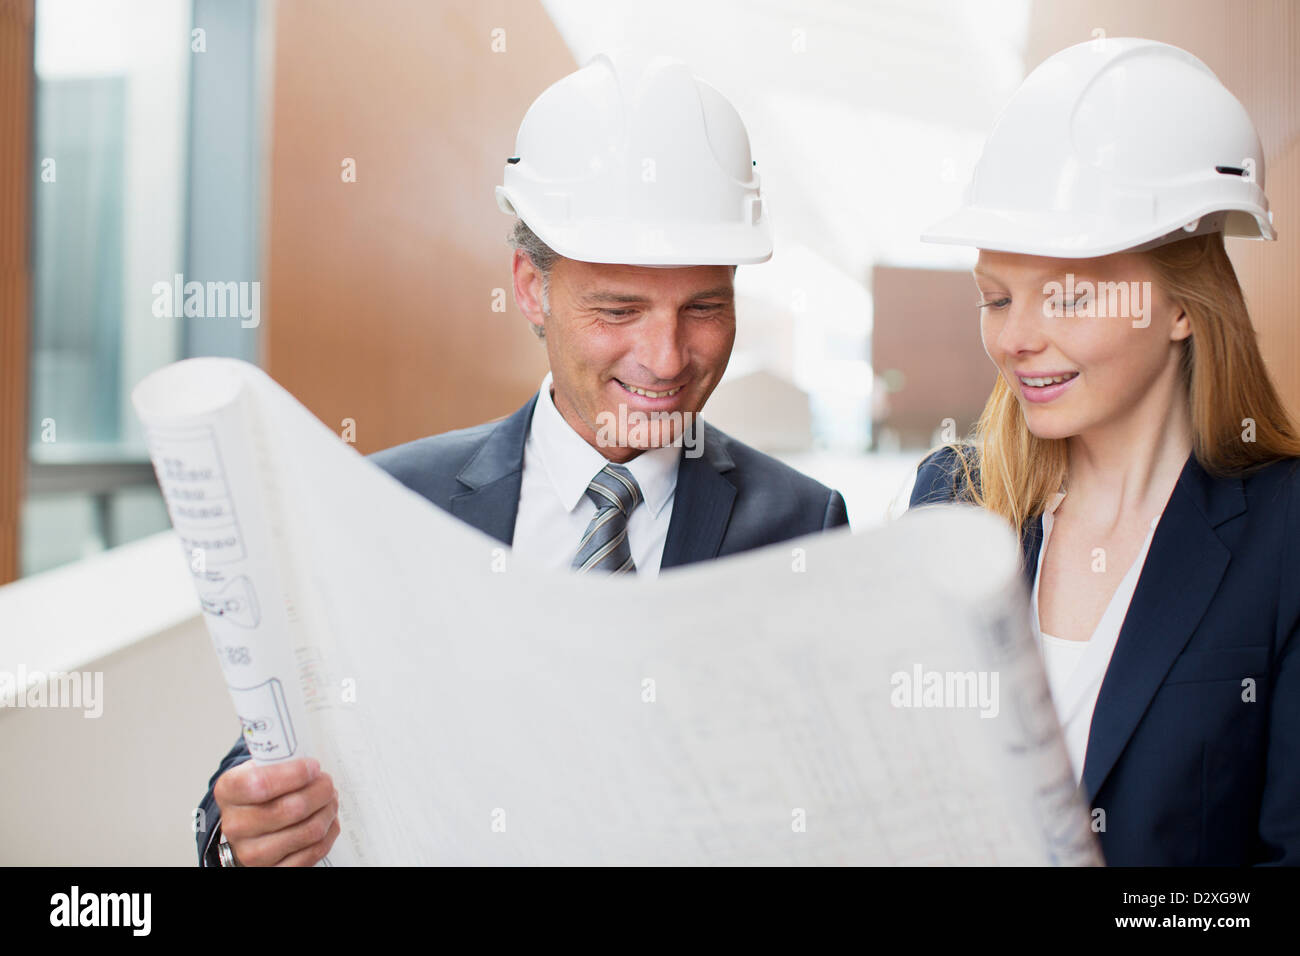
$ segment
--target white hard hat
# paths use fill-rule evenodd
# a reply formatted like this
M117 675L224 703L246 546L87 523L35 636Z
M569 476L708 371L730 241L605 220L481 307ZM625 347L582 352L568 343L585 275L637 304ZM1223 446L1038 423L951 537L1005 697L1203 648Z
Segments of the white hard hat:
M1264 190L1264 158L1260 140L1244 107L1200 60L1180 48L1143 38L1101 38L1069 47L1048 58L1027 77L1002 112L985 145L959 211L927 229L922 241L976 246L984 249L1066 258L1086 258L1159 245L1195 234L1219 230L1229 236L1276 239Z
M683 62L658 56L638 66L599 54L586 66L551 86L530 106L519 128L515 155L506 162L504 184L495 188L499 208L522 219L544 242L562 256L588 262L651 265L751 264L766 261L772 254L771 229L745 127L733 106L713 87L694 77Z

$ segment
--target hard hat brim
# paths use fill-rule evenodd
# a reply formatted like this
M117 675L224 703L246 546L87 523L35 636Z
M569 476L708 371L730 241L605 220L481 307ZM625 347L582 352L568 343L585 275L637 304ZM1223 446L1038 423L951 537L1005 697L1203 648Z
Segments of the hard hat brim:
M1073 213L1002 210L979 207L966 207L930 226L920 237L922 242L970 246L987 250L1066 259L1096 258L1155 244L1164 239L1172 241L1183 237L1182 226L1217 212L1240 213L1229 220L1234 225L1224 235L1269 240L1277 236L1263 211L1248 204L1233 207L1220 204L1208 209L1185 211L1167 221L1142 226L1106 224L1100 216L1082 216Z
M708 265L750 265L769 261L773 252L772 230L766 213L756 224L742 223L677 222L667 223L626 221L615 219L574 221L558 226L521 205L517 197L498 186L498 201L503 211L516 215L551 249L565 258L591 263L667 267L688 267Z
M773 252L770 232L748 226L706 225L641 225L624 223L610 224L604 228L587 223L571 227L548 227L543 231L534 230L548 246L565 258L592 263L643 266L661 266L750 265L769 261Z

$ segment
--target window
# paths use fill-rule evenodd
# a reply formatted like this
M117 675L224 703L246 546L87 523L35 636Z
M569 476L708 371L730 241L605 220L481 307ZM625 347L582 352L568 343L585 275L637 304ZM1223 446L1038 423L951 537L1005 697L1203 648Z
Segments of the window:
M22 519L22 573L35 573L167 528L169 524L130 399L131 388L153 369L191 355L225 355L256 360L256 329L243 327L238 316L223 319L161 318L154 315L155 283L176 281L256 281L261 84L257 68L258 25L256 3L159 0L39 0L36 11L32 306L28 479Z

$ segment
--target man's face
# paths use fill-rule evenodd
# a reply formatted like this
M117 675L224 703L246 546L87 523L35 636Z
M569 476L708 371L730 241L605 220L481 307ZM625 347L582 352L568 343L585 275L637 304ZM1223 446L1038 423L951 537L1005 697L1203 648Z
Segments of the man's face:
M560 258L553 267L549 290L550 316L543 316L540 305L541 279L526 256L515 253L516 298L529 320L544 327L557 409L580 435L612 461L627 461L648 448L674 443L680 431L681 417L664 413L699 413L724 373L735 338L734 266L663 268L589 263ZM648 427L619 432L619 443L611 446L609 422L648 420Z

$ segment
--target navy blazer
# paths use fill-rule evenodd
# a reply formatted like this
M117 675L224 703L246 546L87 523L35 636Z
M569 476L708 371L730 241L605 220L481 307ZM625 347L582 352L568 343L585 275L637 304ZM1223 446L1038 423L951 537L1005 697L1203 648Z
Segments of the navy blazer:
M1104 829L1098 833L1104 857L1110 865L1187 865L1300 864L1300 459L1284 459L1240 477L1212 477L1189 455L1155 533L1095 705L1084 762L1081 787L1093 808L1104 810ZM911 506L953 501L959 497L957 452L947 446L925 458L918 469ZM1034 517L1021 530L1024 580L1032 588L1041 542L1041 518Z
M738 441L699 419L703 432L697 457L682 456L660 568L666 569L733 554L848 524L843 496L798 471ZM429 501L507 545L512 542L520 492L525 447L537 395L504 420L423 438L374 453L369 459ZM196 834L200 865L217 865L211 839L221 815L211 792L219 775L250 758L242 735L220 764L200 805L207 829Z

